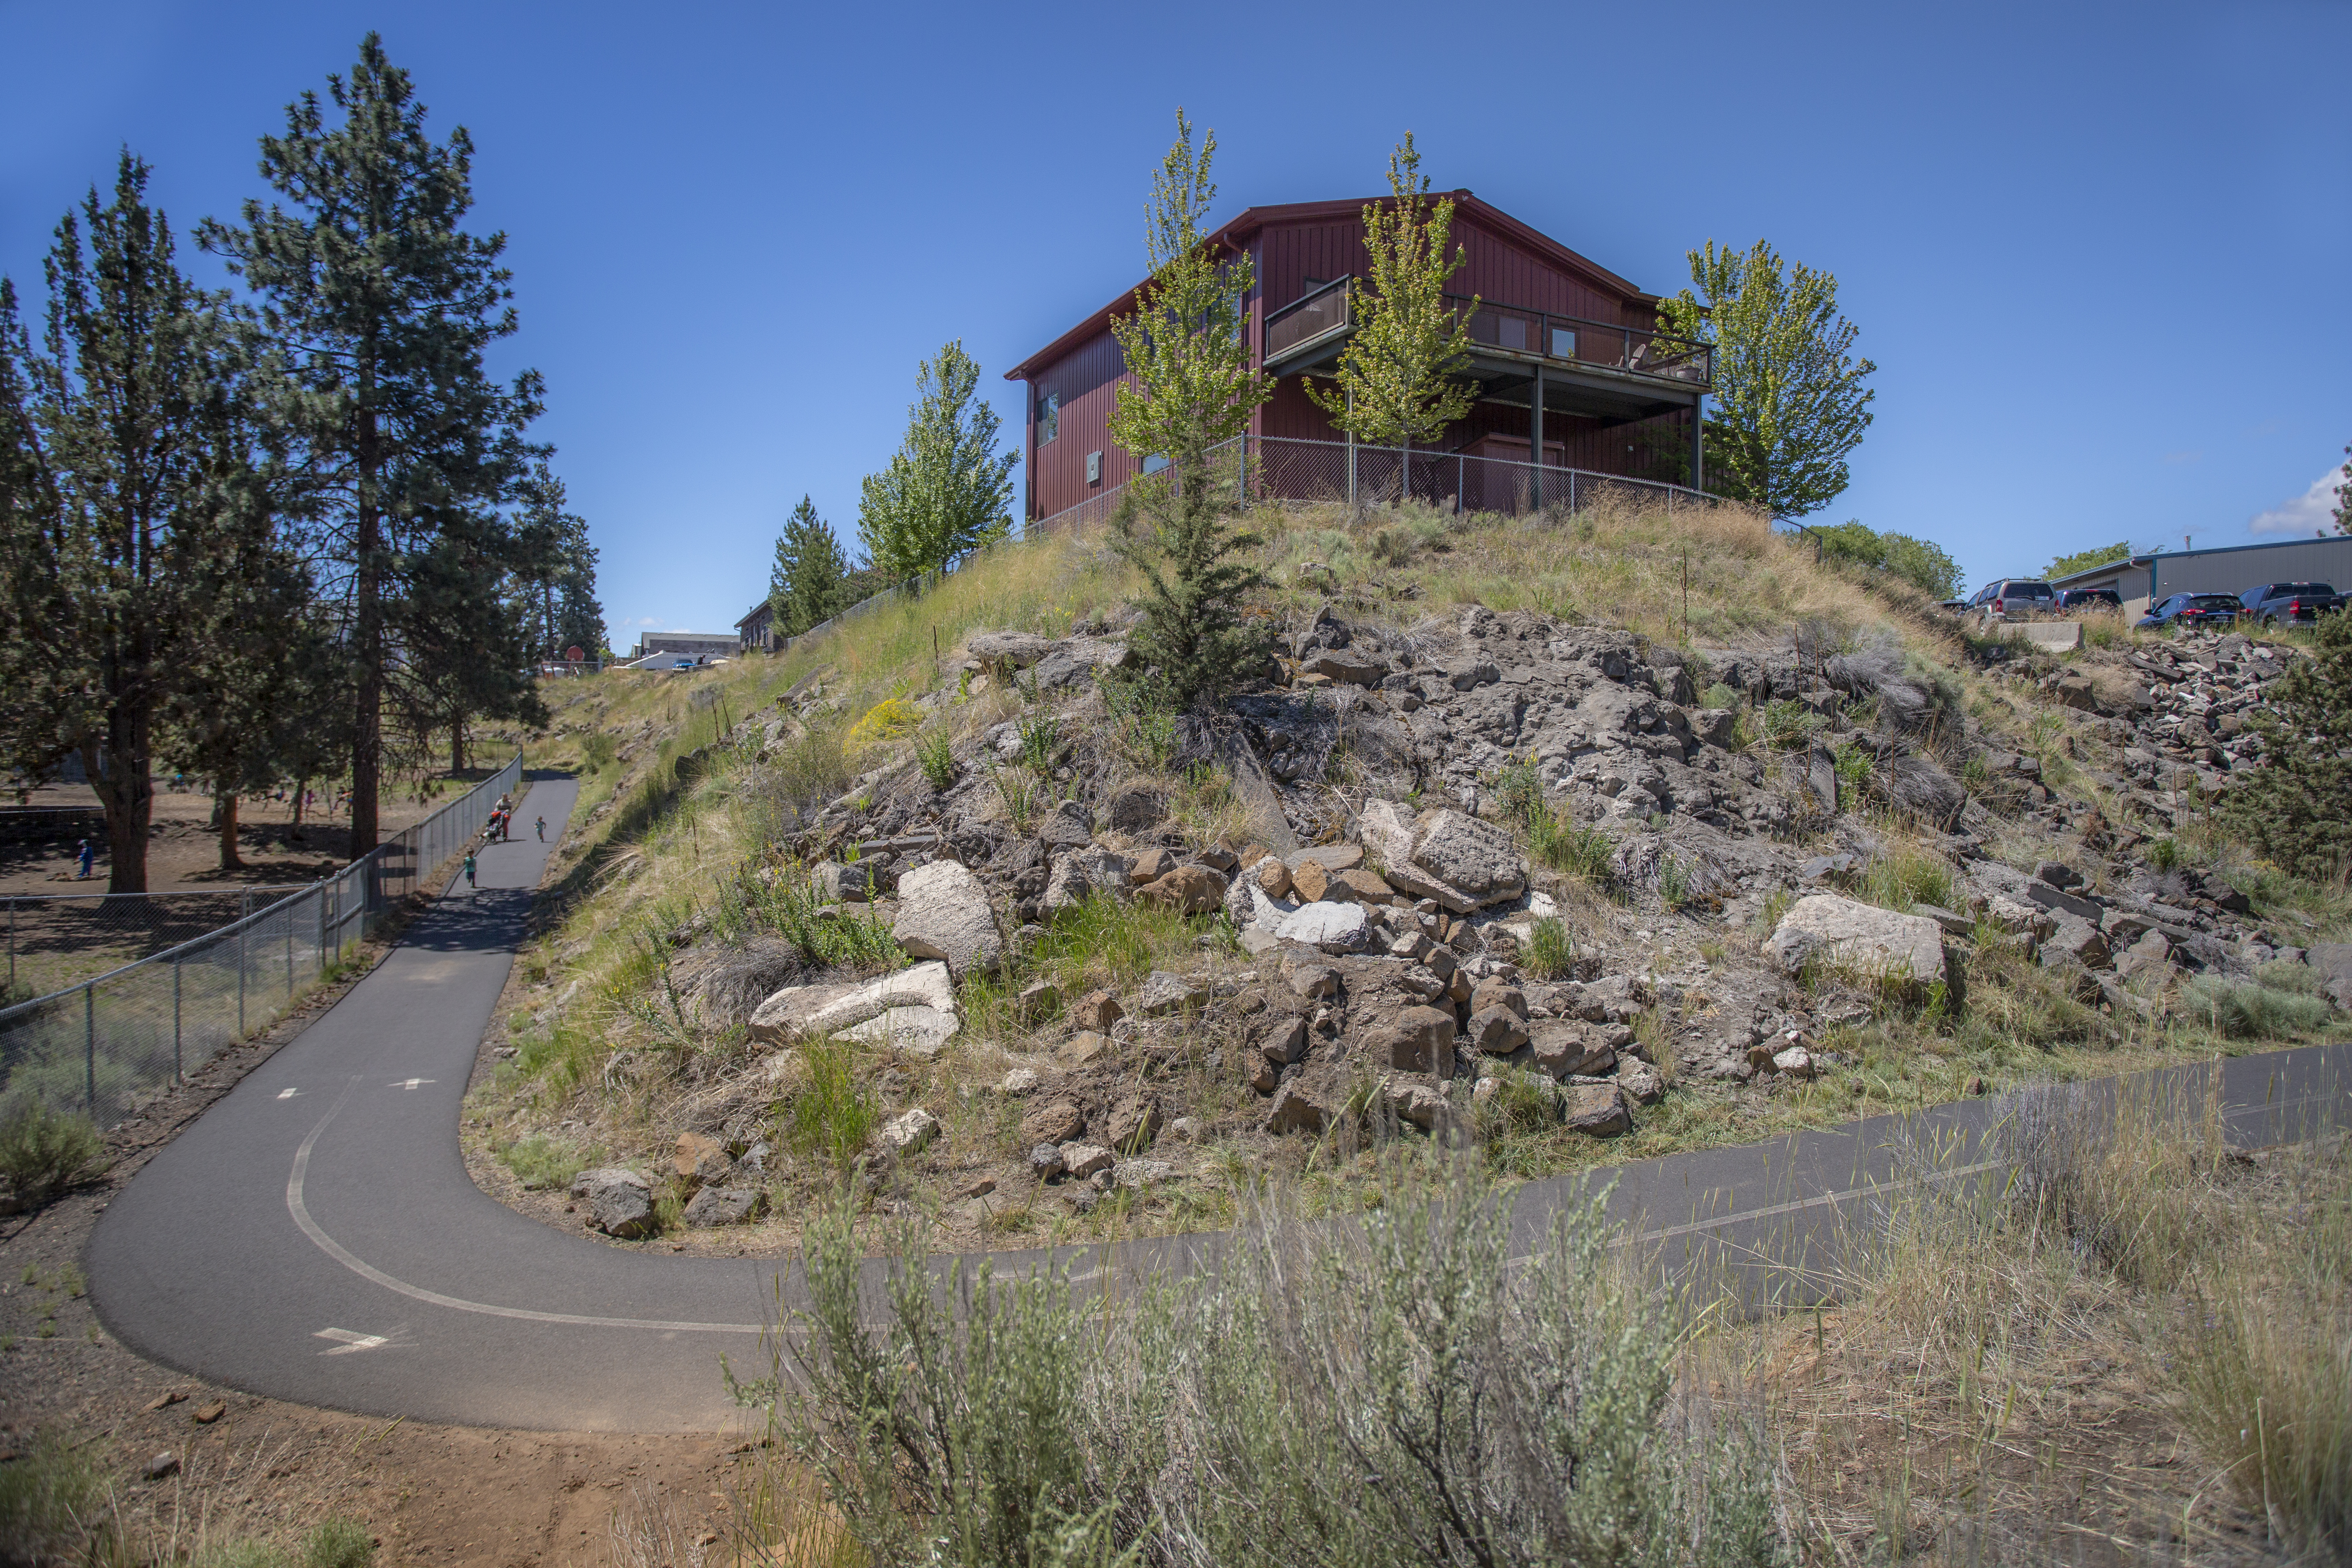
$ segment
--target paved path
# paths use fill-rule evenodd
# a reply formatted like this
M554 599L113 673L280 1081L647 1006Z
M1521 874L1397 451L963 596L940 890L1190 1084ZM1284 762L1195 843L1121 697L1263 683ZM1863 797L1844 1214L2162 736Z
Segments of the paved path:
M326 1015L252 1073L152 1161L100 1219L88 1252L92 1297L108 1329L146 1356L216 1382L303 1404L456 1424L555 1430L711 1431L730 1423L717 1358L763 1373L761 1331L797 1288L771 1260L692 1258L610 1247L554 1231L504 1207L472 1184L453 1134L478 1045L504 984L547 847L530 841L490 847L480 858L480 892L458 887L412 924L403 943ZM1866 1215L1874 1187L1895 1177L1906 1142L1947 1146L1946 1169L1976 1166L2002 1102L1979 1101L1622 1167L1610 1204L1654 1247L1683 1266L1745 1270L1757 1289L1790 1289L1792 1276L1764 1263L1821 1257L1842 1216ZM2217 1071L2230 1134L2242 1143L2272 1143L2351 1121L2352 1046L2333 1046L2226 1060ZM1067 1255L1076 1277L1213 1265L1216 1237L1158 1238ZM1530 1247L1573 1182L1555 1179L1521 1189L1514 1224ZM563 822L577 793L572 781L540 780L526 809ZM2164 1076L2172 1090L2201 1093L2216 1075L2192 1068ZM998 1254L999 1271L1035 1265L1045 1253Z

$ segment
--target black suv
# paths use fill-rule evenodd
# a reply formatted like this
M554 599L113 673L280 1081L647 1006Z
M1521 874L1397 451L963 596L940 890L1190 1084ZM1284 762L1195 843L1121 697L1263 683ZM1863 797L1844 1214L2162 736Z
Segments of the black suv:
M2117 589L2103 588L2063 589L2055 595L2054 607L2063 613L2076 613L2099 610L2120 610L2122 602Z
M2259 584L2238 596L2245 616L2266 627L2284 621L2293 624L2314 624L2321 613L2338 613L2344 608L2345 598L2326 584L2315 582L2292 582Z

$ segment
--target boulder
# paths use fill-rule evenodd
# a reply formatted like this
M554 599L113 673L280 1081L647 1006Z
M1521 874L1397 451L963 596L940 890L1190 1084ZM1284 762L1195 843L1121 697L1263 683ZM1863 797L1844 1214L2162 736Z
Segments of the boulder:
M1138 1154L1152 1142L1161 1124L1160 1111L1155 1100L1144 1095L1130 1094L1122 1098L1112 1109L1106 1122L1105 1132L1114 1149L1122 1154Z
M1082 848L1091 844L1094 837L1092 825L1086 808L1076 801L1065 801L1045 817L1038 828L1037 837L1049 850Z
M1811 963L1826 963L1877 979L1925 985L1946 980L1941 929L1932 918L1902 914L1832 894L1812 894L1796 902L1783 917L1767 943L1770 953L1784 973L1795 974Z
M1526 890L1525 870L1507 832L1448 806L1431 809L1408 819L1404 808L1388 801L1367 801L1360 818L1367 847L1381 856L1389 885L1414 898L1430 898L1454 913L1468 913L1490 904L1516 899Z
M1562 1120L1570 1129L1595 1137L1613 1137L1632 1129L1632 1112L1622 1089L1613 1083L1566 1085L1560 1089Z
M769 996L751 1016L748 1026L753 1038L788 1044L803 1039L825 1037L882 1016L895 1008L924 1008L956 1017L955 995L949 964L936 960L864 984L787 987Z
M1291 890L1299 900L1309 903L1322 901L1329 883L1330 874L1319 862L1310 860L1303 863L1288 878Z
M1703 743L1718 747L1728 747L1737 736L1737 711L1729 709L1705 709L1691 714L1692 731Z
M1107 1034L1118 1020L1126 1016L1126 1011L1110 991L1099 989L1083 995L1072 1009L1072 1020L1076 1029Z
M1328 1122L1329 1113L1294 1084L1280 1089L1270 1108L1265 1124L1267 1132L1276 1134L1295 1131L1321 1132Z
M1444 1079L1452 1077L1456 1021L1450 1009L1412 1005L1398 1010L1390 1019L1368 1027L1363 1032L1364 1047L1376 1063L1399 1071L1433 1073Z
M1025 1098L1036 1092L1041 1086L1040 1075L1034 1069L1024 1068L1009 1069L995 1087L997 1093L1011 1098Z
M1168 850L1154 847L1141 850L1132 858L1128 878L1131 885L1139 888L1150 884L1176 868L1176 859Z
M1074 1142L1063 1144L1060 1150L1065 1175L1073 1178L1085 1179L1103 1171L1112 1169L1117 1158L1109 1148Z
M1177 868L1135 891L1138 901L1166 908L1183 915L1211 914L1221 907L1228 888L1224 877L1201 865L1189 865Z
M1361 845L1353 843L1320 844L1285 856L1285 862L1294 875L1309 861L1319 863L1327 875L1363 865L1364 850Z
M1294 994L1302 998L1310 1000L1333 998L1339 994L1341 984L1339 970L1328 965L1310 963L1301 963L1285 965L1285 979Z
M652 1234L656 1227L651 1184L646 1178L635 1172L620 1166L583 1170L574 1178L570 1190L571 1196L587 1205L593 1226L620 1239L636 1239Z
M2119 978L2127 981L2142 976L2164 977L2169 973L2173 943L2163 932L2152 929L2145 931L2115 961L2115 970Z
M1027 1158L1033 1173L1041 1179L1050 1179L1064 1173L1065 1164L1059 1145L1052 1142L1041 1142L1032 1148Z
M705 1134L688 1131L677 1138L673 1161L673 1170L681 1182L705 1184L716 1181L726 1173L731 1163L723 1145L719 1141Z
M1049 918L1098 892L1124 903L1129 892L1131 866L1129 858L1108 850L1083 849L1058 853L1052 859L1050 875L1040 906Z
M1001 664L1015 669L1030 668L1053 651L1055 646L1052 640L1038 635L1016 632L983 632L975 634L967 640L966 650L971 657L987 664Z
M1291 898L1295 884L1290 869L1278 858L1267 856L1256 863L1253 872L1258 888L1267 898L1277 900Z
M748 1222L756 1216L762 1204L763 1194L759 1189L704 1186L685 1207L683 1217L688 1226L696 1228L714 1228Z
M1273 932L1278 940L1315 947L1330 953L1342 954L1362 951L1370 942L1369 924L1363 905L1320 901L1308 903L1283 918Z
M1276 1018L1260 1038L1259 1050L1265 1061L1276 1067L1287 1065L1302 1058L1306 1053L1307 1031L1306 1019L1296 1016Z
M936 1139L940 1130L939 1121L925 1108L914 1107L884 1123L877 1135L879 1147L894 1161L910 1156L919 1152Z
M1386 663L1375 655L1356 649L1331 649L1316 653L1304 664L1305 672L1322 676L1330 681L1376 687L1389 671Z
M1664 1079L1655 1068L1638 1058L1628 1058L1619 1061L1616 1076L1620 1088L1629 1099L1644 1105L1657 1104L1664 1097L1666 1088Z
M1057 986L1046 980L1036 980L1024 986L1015 997L1015 1016L1022 1024L1032 1026L1043 1022L1059 1011L1061 1006L1061 994Z
M961 1021L956 1014L926 1007L895 1007L832 1037L836 1039L869 1044L926 1058L934 1057L960 1029Z
M1523 1021L1528 1016L1528 1007L1523 992L1515 984L1496 974L1479 982L1474 988L1470 1005L1475 1012L1495 1007L1507 1008Z
M1324 901L1347 901L1376 906L1387 906L1398 901L1394 889L1376 872L1364 867L1328 873L1320 897Z
M1117 1165L1114 1180L1117 1187L1131 1189L1146 1188L1175 1179L1177 1173L1174 1164L1167 1161L1147 1160L1127 1160Z
M1608 1072L1616 1063L1615 1052L1599 1027L1573 1023L1547 1022L1532 1025L1528 1033L1536 1068L1556 1079L1574 1076L1595 1076Z
M2110 959L2109 947L2096 926L2087 920L2069 912L2058 912L2053 919L2053 930L2041 942L2039 960L2044 966L2062 962L2074 962L2092 970L2107 966Z
M1135 1015L1145 1017L1158 1017L1197 1009L1208 1001L1211 988L1201 977L1153 970L1131 997Z
M1033 1106L1023 1117L1020 1129L1020 1142L1033 1145L1041 1142L1066 1143L1077 1138L1085 1131L1086 1117L1080 1107L1070 1099L1057 1099Z
M1507 1007L1490 1006L1474 1012L1466 1027L1465 1040L1467 1045L1486 1055L1500 1057L1509 1055L1529 1043L1529 1034L1526 1021Z
M1143 832L1155 826L1167 816L1168 797L1163 791L1145 785L1135 784L1124 787L1114 794L1108 804L1107 817L1110 826L1118 831L1131 834Z
M984 886L972 871L958 862L942 860L921 867L901 877L898 887L898 914L893 927L893 936L912 957L942 961L955 979L994 971L1003 959L1003 945Z
M1399 1120L1425 1131L1433 1129L1450 1108L1442 1090L1426 1082L1391 1079L1382 1086L1383 1100Z

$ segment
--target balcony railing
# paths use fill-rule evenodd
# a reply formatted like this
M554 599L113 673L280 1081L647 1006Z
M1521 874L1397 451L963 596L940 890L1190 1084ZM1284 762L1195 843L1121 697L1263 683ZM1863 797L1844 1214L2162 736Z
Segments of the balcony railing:
M1457 315L1468 310L1466 334L1475 342L1501 351L1702 388L1712 384L1712 346L1635 328L1481 301L1464 296L1447 295ZM1273 362L1303 344L1344 332L1353 325L1350 306L1352 279L1341 277L1267 316L1264 358Z
M1272 360L1297 345L1351 326L1349 278L1343 277L1326 284L1269 315L1265 324L1264 359Z
M1467 334L1473 341L1501 350L1701 387L1711 385L1711 345L1664 336L1645 330L1479 301L1468 319ZM1458 313L1473 305L1470 297L1448 295Z

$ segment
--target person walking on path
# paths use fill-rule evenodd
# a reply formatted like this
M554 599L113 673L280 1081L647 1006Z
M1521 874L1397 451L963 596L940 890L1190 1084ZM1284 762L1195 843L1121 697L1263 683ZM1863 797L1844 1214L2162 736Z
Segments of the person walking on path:
M540 842L544 842L545 819L543 815L537 817L535 825L538 838Z
M78 847L79 879L88 879L91 877L95 856L94 845L86 837L79 841Z
M464 859L463 868L469 889L475 889L477 886L477 861L475 852L469 848Z

